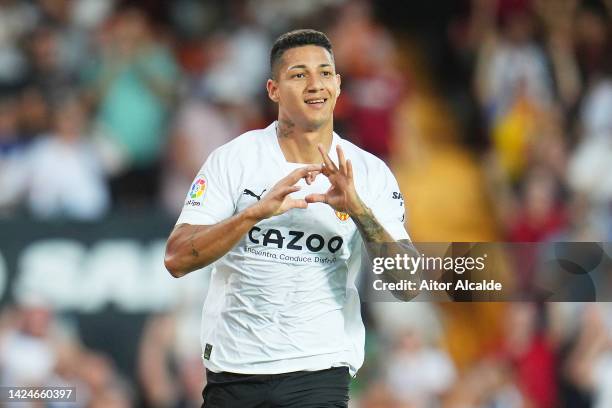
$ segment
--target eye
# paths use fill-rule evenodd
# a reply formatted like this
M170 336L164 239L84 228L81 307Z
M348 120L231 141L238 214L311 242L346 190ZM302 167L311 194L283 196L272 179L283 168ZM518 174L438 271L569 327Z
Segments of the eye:
M304 78L305 76L305 74L303 73L296 73L298 74L294 74L290 77L293 78Z
M333 74L329 71L322 71L322 76L327 77L333 76L331 75Z

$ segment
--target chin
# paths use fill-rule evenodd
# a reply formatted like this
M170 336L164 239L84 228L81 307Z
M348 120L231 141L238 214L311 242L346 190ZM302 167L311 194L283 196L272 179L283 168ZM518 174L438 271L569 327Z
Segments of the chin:
M331 121L331 117L322 117L320 118L306 118L304 128L309 131L315 131L319 129L327 124Z

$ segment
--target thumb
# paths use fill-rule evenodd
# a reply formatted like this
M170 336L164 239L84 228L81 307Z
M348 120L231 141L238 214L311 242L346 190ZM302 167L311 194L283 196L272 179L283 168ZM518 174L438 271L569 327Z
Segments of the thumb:
M305 209L308 207L308 203L304 200L295 199L297 200L292 200L287 204L289 204L289 208L298 208Z
M316 203L318 202L325 203L327 202L327 198L325 194L310 194L305 197L305 201L308 203Z

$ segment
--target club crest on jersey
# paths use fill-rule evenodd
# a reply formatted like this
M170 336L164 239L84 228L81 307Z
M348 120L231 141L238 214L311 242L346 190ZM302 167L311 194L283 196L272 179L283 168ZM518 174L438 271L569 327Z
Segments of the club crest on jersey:
M348 213L338 211L334 211L335 213L335 214L340 221L345 221L349 219L350 217Z
M185 205L196 206L196 207L201 205L201 201L207 188L207 184L206 180L204 176L198 176L192 185L188 194L188 199Z

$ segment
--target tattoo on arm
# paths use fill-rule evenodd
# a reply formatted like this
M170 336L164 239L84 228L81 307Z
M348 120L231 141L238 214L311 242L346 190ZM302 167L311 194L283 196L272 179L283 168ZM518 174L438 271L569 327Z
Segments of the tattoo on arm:
M378 256L392 257L393 258L398 255L402 256L407 255L413 257L418 257L418 252L410 240L402 239L390 244L383 244L378 247ZM412 272L401 269L393 269L386 269L382 276L383 280L388 283L398 283L402 281L409 281L414 283L418 289L423 279L423 275L421 269ZM409 301L419 294L420 290L405 291L403 290L392 290L391 292L395 298L401 301Z
M410 256L418 256L418 252L409 239L394 240L376 219L371 210L366 208L366 211L354 217L355 223L364 241L366 250L370 259L381 257L388 257L392 258L406 254ZM403 280L414 281L418 286L422 279L421 271L417 271L415 274L399 269L388 269L383 273L382 277L385 282L392 283L397 283ZM413 291L408 291L396 290L390 292L398 299L402 301L407 301L416 296L417 292Z
M367 209L364 213L356 216L355 223L362 236L363 240L366 242L381 243L385 241L385 230L376 219L370 209Z
M194 244L194 240L195 236L200 229L201 228L195 228L189 240L190 241L191 249L191 253L193 257L198 258L199 258L199 251L195 248Z

